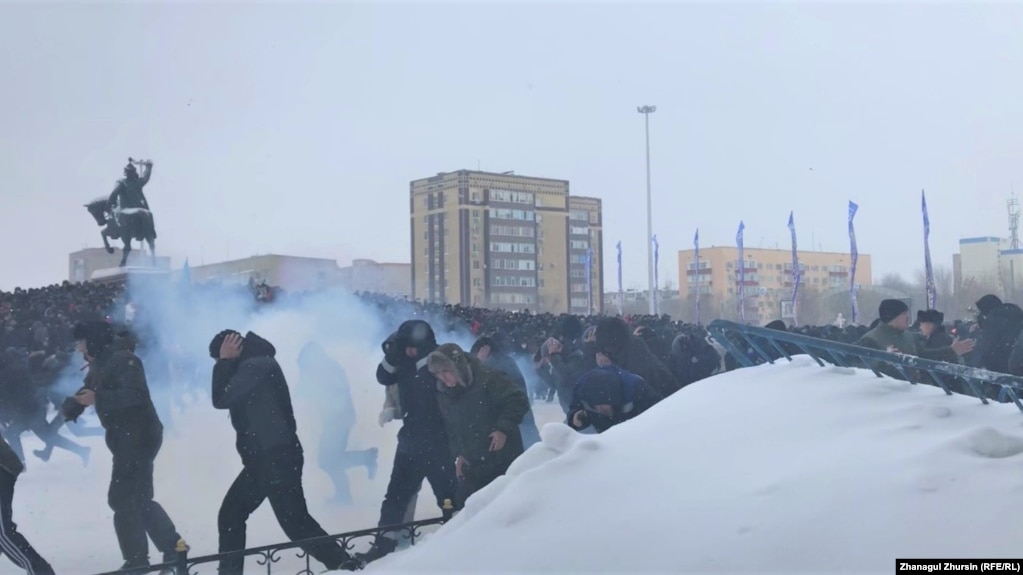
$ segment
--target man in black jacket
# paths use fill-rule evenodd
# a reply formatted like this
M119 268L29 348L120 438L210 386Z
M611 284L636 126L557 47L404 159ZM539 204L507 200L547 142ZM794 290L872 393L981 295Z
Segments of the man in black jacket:
M425 477L429 482L445 517L450 517L455 507L457 484L454 468L454 458L450 452L436 393L436 380L427 367L427 357L438 347L432 327L423 320L405 321L383 344L384 358L377 368L377 381L384 386L397 384L400 399L402 426L398 434L398 442L391 477L381 509L378 526L398 525L403 522L409 506L414 500ZM395 534L389 533L376 539L368 552L358 556L361 560L367 562L378 559L394 551L398 547Z
M112 477L108 495L108 504L114 512L114 527L125 563L122 569L143 569L149 566L147 533L163 555L163 563L174 561L178 551L187 550L187 546L164 509L154 499L154 461L162 445L163 428L151 399L142 362L131 350L131 342L123 338L116 338L112 326L102 320L76 325L74 332L77 348L90 366L84 387L65 401L61 411L66 419L74 421L87 406L94 405L101 424L106 431L105 441L113 456Z
M974 352L974 366L1001 373L1010 373L1009 360L1013 346L1023 330L1023 310L1015 304L1003 303L996 295L990 294L981 298L975 304L978 311L978 323L981 334Z
M226 494L218 515L219 553L239 551L245 548L247 518L268 498L282 530L293 541L328 536L326 532L309 513L302 484L304 453L298 437L289 389L283 371L275 358L276 349L270 342L250 331L243 337L235 330L223 330L209 344L209 354L216 360L212 376L212 400L215 408L229 410L232 424L237 434L236 447L242 459L243 469ZM347 552L333 540L305 546L303 550L332 570L355 570L355 563ZM236 554L220 561L219 575L235 575L243 573L244 555Z
M17 527L12 518L12 507L15 485L18 475L25 469L21 461L8 444L0 437L0 555L6 555L19 567L25 570L30 575L54 575L53 569L18 531Z

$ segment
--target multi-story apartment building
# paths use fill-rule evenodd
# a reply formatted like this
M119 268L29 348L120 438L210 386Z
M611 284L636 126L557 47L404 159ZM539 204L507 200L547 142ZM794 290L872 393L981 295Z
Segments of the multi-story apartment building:
M598 199L569 196L569 181L500 173L460 170L410 182L412 289L414 298L436 303L469 305L499 309L581 313L600 312L603 274L601 203Z
M710 247L699 249L700 260L697 265L694 249L678 252L680 296L685 300L693 299L698 290L707 307L701 306L701 319L707 320L717 317L733 317L738 312L740 274L737 247ZM792 319L791 299L794 280L791 250L744 248L745 263L742 277L747 321L754 323L764 323L779 318ZM850 290L851 256L847 253L800 251L797 256L801 272L801 290L825 295ZM855 283L865 288L872 286L871 255L858 254Z

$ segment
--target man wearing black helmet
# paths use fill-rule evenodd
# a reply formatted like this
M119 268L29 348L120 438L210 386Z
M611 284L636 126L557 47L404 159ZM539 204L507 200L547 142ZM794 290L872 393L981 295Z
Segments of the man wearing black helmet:
M436 395L436 380L427 367L427 357L438 347L433 330L427 322L420 320L411 320L403 323L382 345L384 357L377 369L377 381L384 386L397 384L403 424L398 434L398 443L389 484L381 509L379 527L401 524L424 479L428 480L445 517L450 517L454 510L457 485L454 469L454 459L450 452ZM397 549L397 533L389 533L377 538L368 552L357 556L363 561L368 562L381 558Z
M187 550L187 546L164 509L154 499L154 462L162 444L163 428L151 399L142 362L133 352L130 338L116 336L112 326L102 320L75 325L74 334L77 349L89 365L85 386L72 397L66 399L61 411L65 419L73 421L89 406L94 406L105 431L106 443L113 456L112 477L108 495L108 504L114 512L114 527L125 563L121 570L145 569L150 565L147 534L163 554L162 563L174 561L178 551Z

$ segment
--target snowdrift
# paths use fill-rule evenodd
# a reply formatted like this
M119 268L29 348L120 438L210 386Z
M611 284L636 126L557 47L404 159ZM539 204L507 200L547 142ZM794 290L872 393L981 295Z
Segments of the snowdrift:
M736 371L691 385L633 421L598 436L577 434L563 424L549 423L542 430L543 441L526 452L501 479L474 496L460 515L416 546L369 565L365 572L390 573L831 573L892 573L895 558L1017 556L1023 529L1015 514L1023 505L1023 415L1012 405L984 405L970 397L945 395L939 388L877 378L868 371L820 367L805 355L793 361Z

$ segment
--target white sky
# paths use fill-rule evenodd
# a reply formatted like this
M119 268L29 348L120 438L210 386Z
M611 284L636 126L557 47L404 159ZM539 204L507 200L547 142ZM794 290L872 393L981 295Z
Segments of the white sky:
M949 266L959 237L1007 234L1006 200L1017 179L1023 132L1020 71L1023 67L1022 4L903 5L798 3L702 4L416 4L0 4L0 164L3 289L65 280L68 251L100 245L99 230L81 204L111 191L128 156L152 158L156 166L147 193L158 222L158 252L195 264L270 252L336 258L343 266L353 257L409 261L408 181L463 167L569 179L574 193L604 198L606 287L615 290L614 244L623 241L625 288L646 286L646 221L643 122L637 105L657 105L651 120L655 232L661 242L661 278L677 278L676 249L689 249L698 226L703 246L733 244L739 220L745 220L747 247L788 247L787 212L795 208L800 246L847 251L846 206L850 198L861 205L856 220L860 252L873 254L876 278L889 271L911 272L923 265L920 189L928 189L934 263Z

